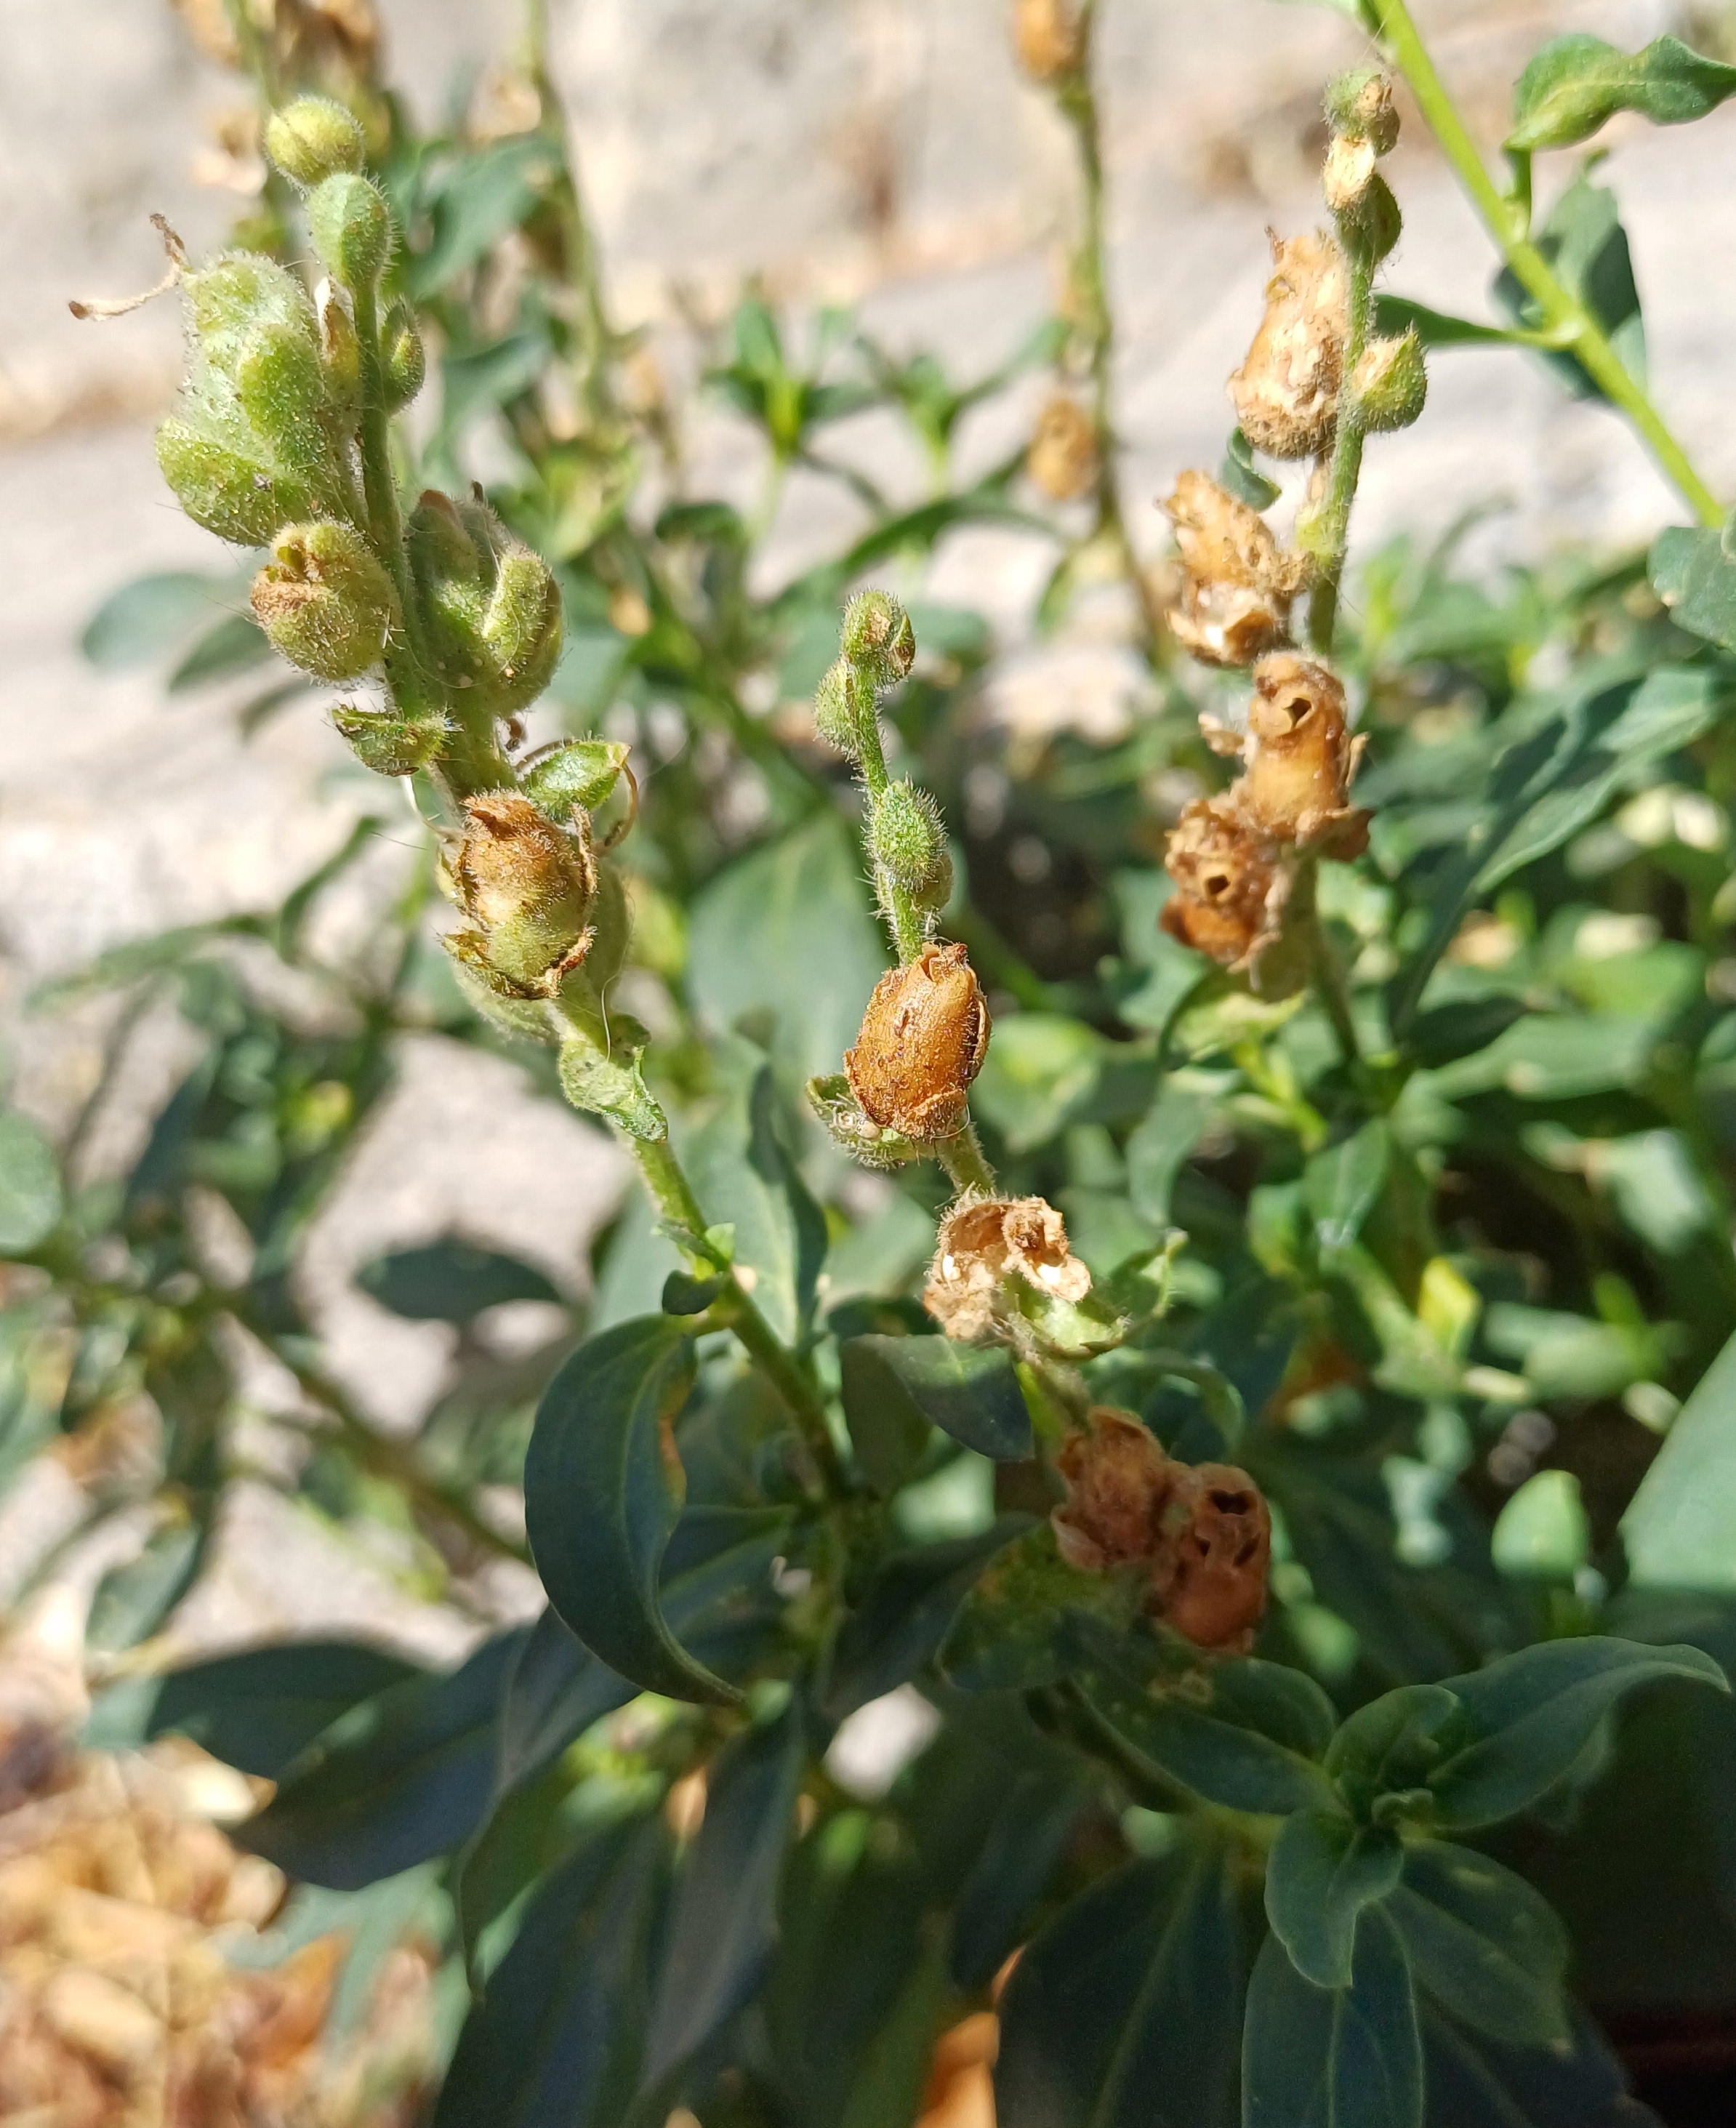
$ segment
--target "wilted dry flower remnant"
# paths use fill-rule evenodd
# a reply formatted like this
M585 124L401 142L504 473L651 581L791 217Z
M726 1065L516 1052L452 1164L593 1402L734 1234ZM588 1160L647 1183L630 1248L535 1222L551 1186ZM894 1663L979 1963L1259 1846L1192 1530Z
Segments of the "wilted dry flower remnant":
M1270 1514L1254 1480L1233 1465L1183 1464L1169 1457L1150 1432L1131 1414L1101 1406L1090 1411L1085 1428L1070 1436L1056 1459L1069 1497L1051 1516L1063 1559L1080 1571L1098 1572L1141 1565L1150 1571L1146 1608L1199 1647L1221 1652L1245 1652L1264 1608L1270 1548Z
M1230 794L1241 812L1274 838L1338 857L1357 856L1367 846L1368 814L1349 807L1347 792L1366 740L1349 735L1345 689L1326 667L1311 659L1284 653L1267 658L1257 667L1242 753L1244 773Z
M1182 473L1164 508L1172 520L1185 578L1182 602L1170 615L1171 630L1184 648L1202 663L1228 667L1245 666L1289 639L1289 604L1307 585L1311 565L1307 556L1284 549L1259 515L1202 472Z
M1014 0L1013 45L1021 66L1032 79L1046 83L1078 69L1084 54L1084 26L1078 0Z
M956 1134L966 1119L969 1088L985 1057L990 1026L986 1005L963 944L942 946L930 943L911 963L889 971L875 986L855 1046L844 1057L850 1087L863 1111L873 1122L918 1142L932 1142Z
M595 936L587 922L599 879L586 824L572 832L558 826L529 800L515 792L491 791L466 801L467 828L448 872L456 899L478 929L448 935L448 950L524 995L551 996L563 978L586 958Z
M1169 935L1237 972L1250 968L1278 936L1292 879L1275 844L1234 802L1233 794L1195 800L1184 810L1169 838L1165 864L1179 890L1161 911L1161 926Z
M1274 271L1266 286L1266 312L1243 364L1230 378L1229 389L1241 429L1251 444L1274 458L1288 460L1319 455L1330 448L1336 425L1348 320L1348 284L1344 256L1332 236L1319 231L1288 240L1270 234Z
M1098 479L1098 463L1095 431L1089 415L1075 400L1060 394L1046 402L1038 417L1027 458L1027 470L1035 486L1055 501L1074 501L1089 493Z
M1008 1282L1022 1282L1040 1294L1076 1305L1091 1289L1090 1271L1071 1253L1062 1215L1042 1197L969 1199L956 1205L943 1220L923 1296L924 1304L947 1336L960 1342L975 1342L991 1335L1008 1301Z

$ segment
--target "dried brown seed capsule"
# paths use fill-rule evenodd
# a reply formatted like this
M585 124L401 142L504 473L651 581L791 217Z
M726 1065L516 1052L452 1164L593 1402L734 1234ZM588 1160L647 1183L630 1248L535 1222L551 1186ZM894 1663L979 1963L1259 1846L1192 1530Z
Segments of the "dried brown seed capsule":
M1032 80L1046 83L1076 70L1084 58L1084 36L1083 23L1075 0L1014 0L1014 46L1021 67Z
M1244 753L1245 772L1233 794L1238 806L1269 836L1341 857L1353 857L1367 847L1367 815L1349 807L1347 792L1364 743L1348 734L1345 690L1325 666L1288 653L1267 657L1256 668Z
M1195 800L1184 810L1169 838L1164 863L1179 891L1164 906L1160 920L1166 933L1236 971L1250 968L1279 934L1291 878L1277 845L1239 810L1233 795Z
M913 1140L931 1143L956 1134L965 1121L969 1088L986 1055L989 1031L987 1008L964 945L929 945L909 965L889 971L875 986L863 1019L856 1044L843 1059L851 1088L870 1119Z
M1027 457L1027 471L1034 485L1056 502L1074 500L1089 492L1097 480L1098 469L1095 431L1089 416L1074 399L1058 395L1046 403L1038 417Z
M1232 1466L1209 1464L1193 1467L1170 1465L1171 1487L1164 1506L1152 1579L1152 1608L1174 1630L1202 1649L1225 1653L1245 1653L1265 1608L1272 1531L1269 1512L1257 1487L1245 1472Z
M1347 279L1343 254L1331 236L1318 231L1286 241L1271 235L1274 271L1265 289L1266 311L1243 365L1230 379L1229 389L1242 430L1254 447L1283 460L1318 455L1330 447L1335 435L1347 320Z
M1289 602L1305 587L1312 568L1310 557L1283 549L1260 515L1202 472L1190 471L1179 475L1174 492L1162 506L1172 520L1185 577L1180 603L1170 612L1171 631L1190 653L1205 663L1244 667L1288 639Z
M597 868L586 829L571 832L551 822L530 800L515 792L490 791L466 800L467 829L451 869L460 905L478 926L488 965L508 982L529 992L549 995L589 952L595 935L586 923L597 889Z
M993 1332L1005 1280L1022 1280L1039 1293L1076 1305L1091 1289L1090 1271L1071 1254L1062 1215L1042 1198L981 1199L960 1203L943 1219L923 1296L924 1305L950 1338L972 1342Z
M1050 1517L1063 1560L1079 1570L1098 1572L1155 1556L1161 1538L1162 1524L1177 1471L1150 1431L1131 1414L1100 1406L1089 1412L1086 1430L1070 1434L1057 1455L1057 1468L1067 1487L1067 1499Z

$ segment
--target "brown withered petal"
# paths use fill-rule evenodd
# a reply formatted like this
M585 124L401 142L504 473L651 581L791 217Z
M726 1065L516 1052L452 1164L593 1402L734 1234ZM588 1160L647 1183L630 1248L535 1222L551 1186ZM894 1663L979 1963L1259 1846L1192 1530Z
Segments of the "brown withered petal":
M1059 395L1048 401L1039 415L1027 457L1027 471L1036 487L1056 502L1074 500L1089 492L1098 478L1098 462L1095 431L1089 414L1075 400Z
M1097 1572L1156 1556L1164 1520L1178 1472L1150 1431L1131 1414L1099 1406L1089 1412L1085 1429L1070 1434L1057 1455L1057 1468L1067 1487L1067 1499L1050 1517L1062 1558L1078 1570Z
M1077 0L1015 0L1013 31L1015 50L1021 66L1033 81L1049 82L1078 68L1084 52L1084 33Z
M1266 311L1243 365L1230 379L1229 388L1242 430L1255 447L1283 460L1318 455L1330 447L1335 434L1347 324L1347 278L1343 255L1333 237L1319 231L1288 240L1271 235L1274 271L1265 289Z
M1367 815L1352 810L1347 793L1365 741L1348 733L1345 691L1325 666L1292 653L1266 657L1255 668L1244 752L1244 775L1236 787L1236 803L1269 836L1342 857L1359 854L1367 843Z
M1179 891L1164 907L1160 921L1166 933L1236 971L1248 968L1278 936L1291 877L1278 848L1239 808L1232 794L1195 800L1183 810L1169 838L1164 863Z
M981 1199L966 1201L951 1211L942 1222L923 1297L924 1305L951 1338L971 1342L988 1334L994 1326L995 1304L1005 1280L1021 1278L1038 1292L1072 1304L1082 1301L1091 1288L1090 1271L1082 1261L1071 1255L1062 1214L1040 1196L1017 1199Z
M1170 631L1181 647L1201 663L1225 667L1245 667L1289 640L1288 615L1268 594L1236 586L1207 583L1190 576L1183 589L1181 602L1168 613Z
M1226 1653L1246 1652L1265 1606L1270 1552L1270 1511L1248 1474L1232 1466L1210 1464L1191 1467L1172 1465L1152 1579L1152 1608L1175 1631L1202 1649Z
M1288 606L1311 573L1309 557L1284 549L1259 515L1202 472L1188 471L1179 475L1174 492L1162 506L1174 524L1177 545L1186 576L1179 601L1169 615L1171 630L1183 647L1201 662L1231 667L1247 665L1288 639Z
M964 946L929 943L913 962L888 972L877 984L865 1013L856 1044L843 1059L850 1086L863 1111L875 1123L915 1141L931 1143L956 1134L965 1121L969 1088L986 1055L989 1031L988 1009Z

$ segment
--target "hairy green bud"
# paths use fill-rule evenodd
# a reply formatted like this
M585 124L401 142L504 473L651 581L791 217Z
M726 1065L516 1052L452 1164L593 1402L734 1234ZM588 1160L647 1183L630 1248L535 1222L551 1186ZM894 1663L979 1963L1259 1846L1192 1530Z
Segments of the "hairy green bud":
M875 715L875 688L871 677L860 666L842 657L823 677L814 699L814 722L817 733L824 741L852 760L859 758L862 747L862 733Z
M311 515L320 501L305 482L272 470L263 456L252 455L173 416L160 425L156 439L157 456L164 477L186 514L196 523L235 544L256 547L267 544L285 521Z
M1411 425L1421 416L1426 396L1427 381L1422 344L1414 328L1398 337L1376 340L1364 350L1350 378L1350 388L1360 411L1364 427L1371 431L1392 430Z
M466 800L466 830L450 871L460 905L477 927L489 967L524 995L553 995L564 976L583 963L595 939L588 923L599 881L586 831L570 832L554 824L519 793L498 791L481 793Z
M1335 206L1335 217L1344 248L1368 266L1377 265L1389 255L1397 245L1402 227L1402 212L1390 188L1378 173L1370 173L1355 195Z
M440 714L414 718L389 711L368 710L351 704L339 704L332 712L333 724L364 767L375 772L396 778L413 775L438 755L448 729L446 719Z
M250 595L254 611L274 647L295 665L323 680L344 681L357 678L378 663L396 605L391 581L361 534L349 525L332 521L287 527L273 544L273 560L256 576Z
M326 393L319 347L290 326L268 325L258 331L248 343L235 370L236 401L249 428L266 445L277 463L315 479L320 478L331 461L331 442L321 418L326 410Z
M524 795L550 818L563 822L570 818L574 807L591 813L606 801L626 768L630 750L626 743L589 739L566 742L533 766L522 779Z
M926 907L942 906L951 893L952 867L938 808L932 795L902 781L890 783L874 804L868 839L873 857L894 882Z
M495 715L507 715L534 701L547 685L559 656L562 629L558 587L543 560L509 533L478 493L462 505L434 492L425 493L410 521L409 551L442 677L452 686L478 688Z
M391 249L392 229L390 211L380 189L363 175L342 172L322 180L308 196L306 207L310 232L316 253L331 273L348 288L372 288L383 269Z
M1389 80L1378 68L1356 69L1335 77L1328 83L1325 96L1325 112L1332 132L1339 137L1367 141L1378 155L1390 152L1398 139L1399 121Z
M841 648L846 660L867 667L878 686L891 686L907 676L913 663L916 644L909 616L899 601L884 591L872 590L856 594L847 605L842 620Z
M388 411L396 412L410 403L419 395L425 378L426 363L425 350L412 307L401 298L390 308L382 332L381 357L384 391Z
M269 159L287 178L303 188L311 188L334 174L361 173L366 160L366 143L360 123L345 107L329 98L309 96L299 98L271 116L266 127L265 145Z

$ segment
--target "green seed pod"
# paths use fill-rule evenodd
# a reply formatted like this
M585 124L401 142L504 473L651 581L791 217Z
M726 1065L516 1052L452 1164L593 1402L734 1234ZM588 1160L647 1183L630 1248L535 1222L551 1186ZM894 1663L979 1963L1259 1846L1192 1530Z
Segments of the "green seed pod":
M870 827L870 843L874 857L894 882L927 906L937 905L950 895L951 865L938 807L932 796L904 781L890 783L875 804Z
M302 188L311 188L334 174L360 173L366 161L366 145L361 125L345 107L327 97L301 97L269 118L264 145L270 159L284 175Z
M375 772L396 778L414 774L438 756L448 728L445 718L439 715L413 719L389 711L368 710L350 704L339 704L332 712L333 723L363 766Z
M237 364L235 397L249 427L264 444L274 463L319 481L332 462L330 438L321 418L328 409L319 349L292 327L269 325L252 335Z
M415 400L425 379L426 361L425 346L411 306L401 298L389 310L382 331L381 352L384 392L388 411L396 412Z
M273 560L256 576L250 596L254 613L276 649L299 667L324 680L344 681L358 677L378 663L396 607L391 580L360 534L349 525L330 521L286 527L273 543Z
M1335 213L1340 237L1345 249L1371 267L1387 259L1398 241L1402 223L1401 211L1389 187L1378 173L1371 173L1356 196Z
M609 798L627 765L630 750L626 743L597 740L576 740L562 744L530 769L522 781L525 796L550 818L565 823L576 806L586 812L594 811Z
M1372 431L1393 430L1411 425L1421 414L1426 397L1427 382L1422 343L1414 328L1401 336L1374 340L1365 350L1351 375L1350 389L1359 407L1364 427Z
M814 722L817 735L851 759L857 759L861 751L861 734L875 716L875 691L872 680L862 667L842 657L827 672L817 690L814 702Z
M320 364L329 406L347 430L353 430L359 408L361 392L360 348L350 314L334 294L328 292L320 307Z
M525 994L552 995L564 976L584 962L594 939L588 921L597 888L597 869L586 832L571 833L557 826L517 792L496 791L480 794L466 800L467 828L451 871L460 903L486 941L488 963L496 974Z
M908 613L896 599L884 591L871 590L856 595L847 604L843 616L841 647L843 657L851 663L867 667L878 686L891 686L907 676L913 663L915 650L913 629Z
M511 535L479 498L457 506L443 496L431 492L422 496L409 526L410 556L442 674L450 685L477 688L496 715L507 715L532 702L546 686L559 656L562 629L558 587L543 559Z
M1368 141L1378 155L1389 153L1398 139L1399 122L1390 83L1378 68L1349 71L1330 80L1325 95L1325 112L1331 131L1336 136Z
M314 515L318 499L306 482L277 473L262 457L253 455L173 416L160 425L156 439L157 457L164 478L189 518L221 538L244 546L265 546L286 521Z
M232 376L241 354L254 333L263 327L282 325L301 332L312 347L318 348L318 330L311 303L300 280L273 259L240 251L219 259L211 267L185 274L181 285L188 306L197 366Z
M353 289L372 288L387 264L392 242L391 216L382 194L369 179L358 174L344 173L326 178L309 194L306 204L309 228L316 253L330 271L344 285Z

